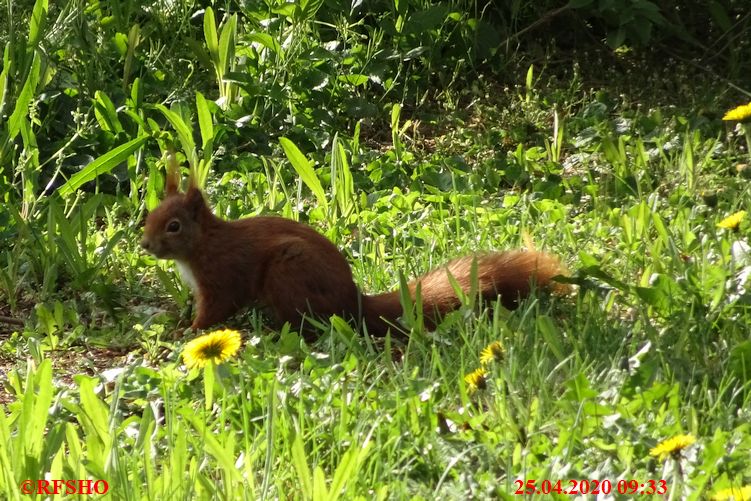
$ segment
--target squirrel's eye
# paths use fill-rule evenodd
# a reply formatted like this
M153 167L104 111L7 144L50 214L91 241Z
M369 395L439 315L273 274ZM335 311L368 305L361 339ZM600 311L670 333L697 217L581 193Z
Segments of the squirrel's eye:
M172 233L176 233L180 231L181 226L179 221L177 220L173 220L168 223L167 228L167 232Z

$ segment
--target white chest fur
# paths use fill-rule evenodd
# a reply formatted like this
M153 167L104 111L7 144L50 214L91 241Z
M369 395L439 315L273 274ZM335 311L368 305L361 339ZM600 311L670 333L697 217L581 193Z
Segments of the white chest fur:
M175 263L183 281L190 287L193 292L196 292L198 289L198 285L197 280L195 276L187 263L177 260L176 259Z

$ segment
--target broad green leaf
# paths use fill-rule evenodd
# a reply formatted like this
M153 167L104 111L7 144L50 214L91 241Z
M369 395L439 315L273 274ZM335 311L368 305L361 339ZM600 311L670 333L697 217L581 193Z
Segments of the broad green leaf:
M116 134L124 130L118 118L115 106L106 94L100 91L95 91L94 107L95 115L100 126L105 130L114 134Z
M94 179L100 175L108 172L113 168L126 160L130 155L141 147L150 137L149 135L142 135L118 147L99 157L73 176L63 185L57 190L61 197L67 197L78 189L84 184Z
M223 76L227 72L234 57L235 40L236 36L237 15L233 14L229 19L226 24L221 27L218 50L219 56L219 65L221 68Z
M446 19L450 11L449 6L435 1L435 4L423 10L418 10L410 14L407 20L404 32L407 34L422 34L428 31L439 29Z
M391 113L391 127L392 133L398 131L399 127L398 127L400 116L401 107L398 103L393 105Z
M135 446L141 449L149 451L151 450L152 437L152 433L156 423L156 418L153 407L149 406L146 406L141 415L138 428L138 434ZM151 457L150 453L144 459L148 461ZM147 467L147 473L148 471L148 465Z
M21 127L21 121L28 116L29 110L29 106L33 98L39 81L40 67L40 58L38 53L34 50L31 69L16 102L14 110L8 121L8 131L9 141L14 140Z
M271 10L272 13L277 14L283 17L294 17L297 8L299 10L299 6L292 2L287 2L285 3L277 3Z
M77 478L84 478L83 472L85 471L82 459L84 457L83 446L79 433L79 428L73 422L67 422L65 428L66 443L69 461L69 464L78 465L80 467L76 471L81 473Z
M668 245L671 240L669 234L662 218L656 211L651 214L654 226L663 244Z
M525 86L527 93L527 101L531 97L529 93L530 93L533 88L534 78L534 65L530 65L527 72L525 80Z
M131 86L131 97L132 103L134 108L140 108L143 101L143 89L141 85L141 81L139 77L136 77L133 82Z
M399 126L401 107L398 103L393 105L391 113L391 125L392 145L396 154L397 159L401 159L402 155L402 145L399 136Z
M287 157L300 178L311 191L326 212L328 206L325 193L321 183L317 176L312 166L312 162L307 159L293 142L287 138L281 137L279 140Z
M128 34L127 49L123 72L123 89L127 88L133 66L133 62L135 57L135 51L139 44L141 39L140 34L140 24L134 24L131 28Z
M48 0L36 0L32 13L29 32L29 39L28 43L30 47L36 47L41 37L48 10Z
M76 416L80 427L83 431L86 453L87 470L95 477L104 478L114 437L110 434L108 408L97 395L94 389L98 382L95 378L79 374L73 377L78 384L79 388L80 405L77 409Z
M681 307L681 289L677 282L669 275L656 273L650 277L650 287L636 287L635 291L638 297L647 304L655 307L658 313L665 316L669 316L675 309Z
M16 436L12 439L10 426L12 421L18 422L12 415L5 412L0 412L0 475L3 475L0 479L0 488L4 485L13 485L15 480L11 474L12 470L11 465L13 461L11 458L12 449L17 449L14 444Z
M562 342L562 337L560 331L556 326L552 319L547 315L539 315L536 320L536 325L546 343L547 347L551 350L559 362L562 362L566 357Z
M332 499L329 495L329 492L326 486L326 480L325 475L323 471L320 466L316 466L314 470L313 477L313 501L329 501Z
M198 162L195 171L196 181L199 186L204 186L213 162L213 149L214 131L212 114L209 109L208 103L201 93L197 91L196 96L196 105L202 141L202 157Z
M308 20L313 19L323 3L323 0L300 0L299 4L300 8L300 21Z
M210 58L216 69L220 66L219 51L219 44L214 14L212 7L207 7L204 14L204 34L206 41L206 45L209 51Z
M125 109L124 112L125 115L131 118L135 124L137 124L140 129L139 132L141 132L149 129L148 125L139 114L129 109Z
M49 416L49 411L52 400L52 369L50 360L45 358L35 371L29 371L26 382L22 405L22 412L20 416L19 431L23 441L23 449L25 453L34 456L40 454Z
M190 167L195 170L197 159L196 149L190 125L186 122L180 114L167 108L161 104L154 105L167 119L176 131L184 153L188 160Z
M281 57L282 59L284 56L284 52L278 40L270 35L266 33L252 33L248 35L247 34L247 38L265 47Z
M118 53L121 57L125 57L128 51L128 37L123 33L118 32L112 37L112 41Z
M354 86L361 86L366 84L369 79L367 75L359 74L349 74L347 75L339 75L338 78L339 81L347 83Z
M202 149L209 149L214 137L213 121L211 113L209 110L207 102L202 93L196 91L196 105L199 125L202 141ZM204 150L204 157L206 153Z
M34 170L39 169L39 150L36 136L27 117L22 117L20 131L25 151L29 153L28 165ZM27 196L33 199L33 191L29 193L24 193L25 198Z
M107 452L111 443L111 437L108 424L109 416L108 407L99 398L94 390L95 384L99 384L97 379L79 374L76 378L79 384L79 391L81 402L81 407L86 416L79 415L79 422L87 421L90 426L89 431L94 433L103 446L103 452Z
M342 457L333 476L329 493L329 499L333 501L341 497L342 492L349 480L355 477L360 467L367 456L373 442L368 442L362 445L356 443L351 445Z

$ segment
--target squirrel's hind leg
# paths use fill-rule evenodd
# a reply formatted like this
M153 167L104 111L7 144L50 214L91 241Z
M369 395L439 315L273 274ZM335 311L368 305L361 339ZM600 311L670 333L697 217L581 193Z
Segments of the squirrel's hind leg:
M280 323L289 322L294 329L300 328L303 316L307 314L325 321L333 314L342 316L348 320L359 315L358 297L359 293L353 281L348 263L340 253L333 254L309 247L306 241L287 242L284 248L275 253L275 257L267 266L261 302L270 309Z

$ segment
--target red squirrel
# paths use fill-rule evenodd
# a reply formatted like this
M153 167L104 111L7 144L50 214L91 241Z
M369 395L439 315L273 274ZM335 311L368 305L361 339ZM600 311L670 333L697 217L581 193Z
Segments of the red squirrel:
M204 329L225 321L244 306L264 307L276 323L290 322L293 328L301 326L304 314L325 320L334 314L361 322L371 335L384 336L393 325L398 327L402 309L399 290L373 295L362 294L354 282L350 266L338 248L326 238L307 225L280 217L256 216L233 221L222 220L213 214L191 175L186 193L179 192L180 174L175 166L168 168L164 201L146 218L142 247L157 258L174 260L183 278L194 291L197 313L191 326L193 330ZM563 272L559 259L553 255L531 250L512 250L466 256L454 260L410 282L407 287L413 300L419 282L426 327L433 329L441 316L459 307L460 303L447 275L451 274L465 292L470 292L472 261L477 260L478 291L485 300L492 301L499 297L505 307L514 308L519 299L527 296L533 283L540 287L556 287L550 279Z

